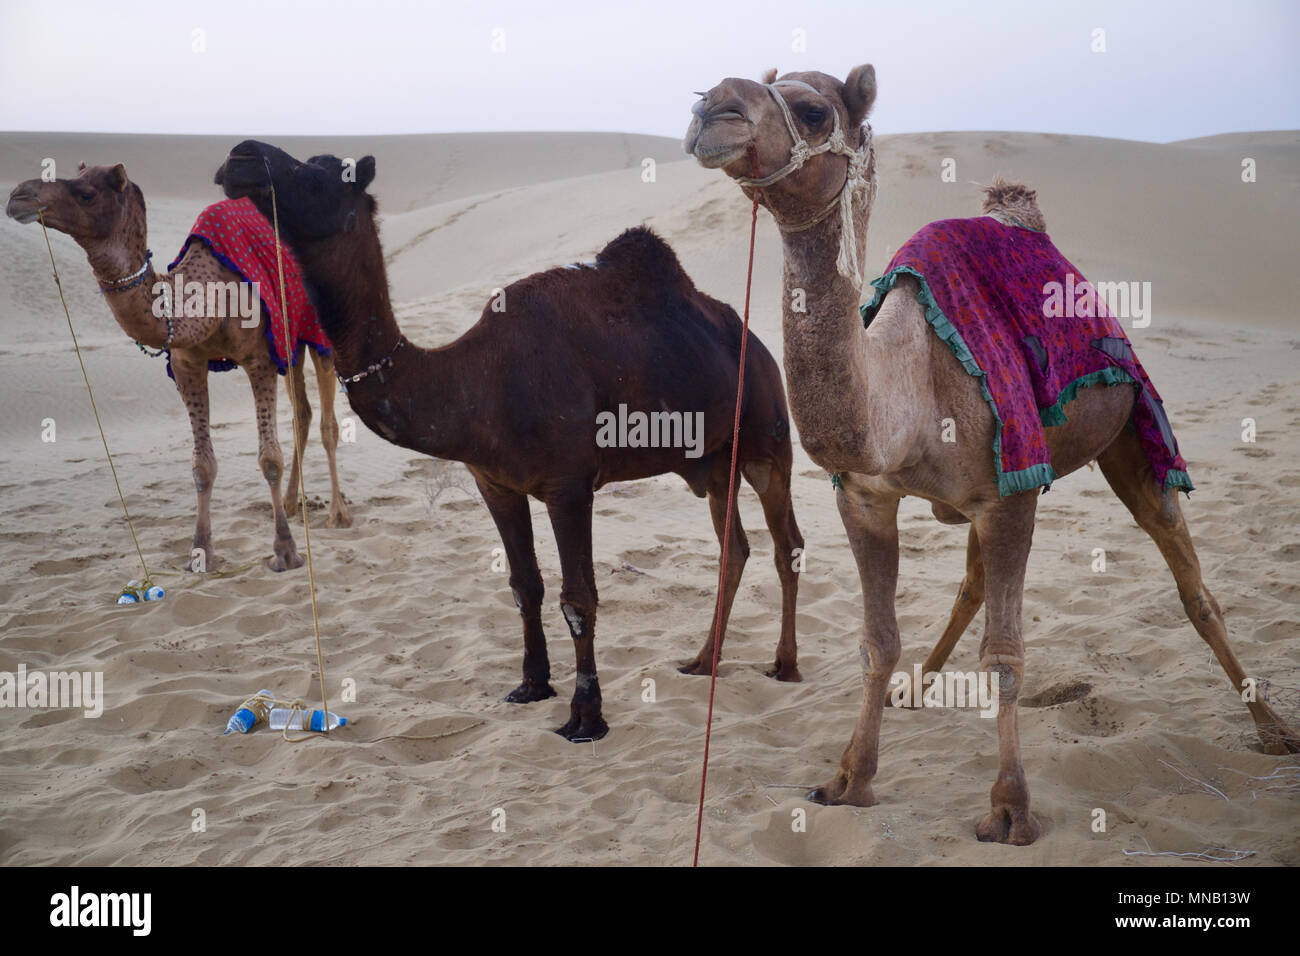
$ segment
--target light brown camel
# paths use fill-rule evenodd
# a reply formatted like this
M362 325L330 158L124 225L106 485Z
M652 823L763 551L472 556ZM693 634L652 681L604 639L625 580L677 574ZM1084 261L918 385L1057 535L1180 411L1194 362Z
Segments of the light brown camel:
M83 162L76 178L47 181L35 179L20 183L10 194L6 214L23 224L37 221L39 210L49 228L68 234L83 248L103 295L120 327L138 344L156 349L169 348L175 383L189 414L194 441L192 465L198 503L193 548L187 568L200 571L214 567L209 508L217 467L209 431L208 360L230 358L248 374L255 401L259 442L259 466L270 488L275 526L274 553L265 563L274 572L300 567L301 563L287 519L297 512L298 461L305 446L311 416L300 348L286 382L298 426L285 503L280 490L283 460L276 427L277 368L269 354L264 315L249 328L238 314L222 318L209 314L207 301L200 315L155 315L154 284L182 274L186 282L239 282L241 278L220 263L204 242L192 242L172 273L156 274L147 253L146 208L142 190L129 180L123 165L87 167ZM321 400L321 437L328 460L331 483L331 501L327 525L348 527L352 520L339 488L336 461L338 427L334 412L334 357L312 354Z
M874 197L875 157L865 119L876 97L875 71L869 64L853 69L844 82L817 71L765 76L764 82L727 78L699 100L683 146L704 166L721 169L752 194L750 183L763 184L761 200L779 224L784 248L784 359L792 413L805 449L815 463L842 478L837 502L860 573L866 617L861 649L865 688L860 714L837 774L808 798L823 804L873 805L882 712L901 650L894 605L899 557L897 507L905 494L927 499L940 522L970 524L966 574L948 627L924 666L937 671L982 603L987 605L980 666L999 679L999 765L989 813L975 828L980 840L1025 845L1039 834L1021 761L1016 704L1023 673L1022 595L1038 493L999 495L990 451L996 422L976 383L927 323L910 276L897 284L866 331L859 311L868 217ZM1187 616L1218 659L1234 688L1241 693L1247 676L1228 644L1222 613L1202 581L1199 564L1174 491L1162 491L1134 434L1125 427L1135 403L1133 388L1091 388L1078 392L1066 424L1046 429L1051 464L1060 477L1096 459L1113 490L1155 541L1173 573ZM1261 700L1247 703L1267 753L1300 752L1300 738ZM954 419L956 443L943 442L939 421ZM807 311L794 310L795 289L804 291Z

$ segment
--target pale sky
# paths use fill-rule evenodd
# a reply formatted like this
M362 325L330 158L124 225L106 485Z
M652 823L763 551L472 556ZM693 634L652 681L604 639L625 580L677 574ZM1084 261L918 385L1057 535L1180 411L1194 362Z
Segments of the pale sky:
M859 62L875 64L880 90L872 125L881 133L939 130L1026 130L1163 141L1227 132L1300 128L1300 4L1291 0L1216 2L998 0L965 3L936 0L711 3L706 0L442 3L418 0L233 0L149 4L132 0L0 0L0 130L196 133L250 136L541 130L599 130L682 136L694 95L726 76L757 77L765 68L821 70L842 77Z

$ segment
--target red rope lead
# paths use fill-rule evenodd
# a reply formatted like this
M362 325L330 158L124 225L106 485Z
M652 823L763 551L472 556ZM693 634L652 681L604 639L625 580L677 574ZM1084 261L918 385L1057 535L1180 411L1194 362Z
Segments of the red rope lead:
M744 382L757 217L760 189L754 189L751 217L751 230L739 365L727 501L714 626L714 642L705 743L694 852L693 867L698 867L713 710L720 645L720 637L732 518L735 501L739 435ZM751 142L749 152L753 176L758 177L757 150Z

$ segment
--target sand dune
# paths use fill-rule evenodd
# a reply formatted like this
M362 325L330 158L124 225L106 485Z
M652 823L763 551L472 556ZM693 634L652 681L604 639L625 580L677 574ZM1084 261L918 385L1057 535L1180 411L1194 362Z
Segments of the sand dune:
M258 472L248 382L238 371L213 377L215 542L229 574L200 578L171 573L165 602L119 609L112 598L137 569L54 292L39 228L0 222L0 440L1 669L103 671L107 700L99 720L68 710L0 710L0 863L686 863L690 858L708 682L674 670L699 648L712 606L717 552L705 506L674 477L604 488L596 497L595 556L602 603L597 658L611 734L595 745L572 746L550 732L566 715L574 667L558 605L559 565L544 508L533 506L557 699L520 708L501 701L518 680L522 642L505 575L490 571L496 532L460 467L411 455L361 428L339 451L343 485L358 523L350 531L321 528L326 474L318 444L309 449L306 473L330 695L352 678L358 700L335 705L354 725L328 738L291 746L264 728L244 738L218 736L238 701L262 687L318 700L306 573L275 575L249 564L269 552L269 500ZM850 733L859 698L857 637L862 611L856 575L826 477L796 448L795 508L810 546L798 616L802 685L780 685L762 676L778 637L779 591L757 499L740 496L752 548L719 679L702 859L709 864L1193 864L1121 851L1254 850L1247 864L1300 864L1295 797L1250 781L1287 761L1260 754L1251 722L1188 622L1157 551L1092 470L1059 482L1041 502L1024 608L1028 657L1021 723L1025 764L1044 838L1028 849L981 845L972 836L997 765L993 726L969 712L888 712L874 809L805 805L800 789L828 778ZM1248 672L1269 678L1276 707L1300 719L1300 545L1300 411L1294 250L1300 247L1300 171L1295 132L1244 133L1164 145L1045 134L943 132L880 137L881 186L869 238L869 273L925 221L978 213L978 183L1000 173L1035 185L1054 241L1090 278L1152 283L1152 324L1129 334L1164 398L1198 490L1184 506L1206 573ZM282 141L292 152L374 153L393 298L406 334L422 346L448 341L475 321L493 289L540 268L588 258L624 227L647 221L671 242L699 287L740 306L749 209L739 191L661 138L550 133ZM142 356L113 323L73 242L57 234L52 241L119 470L149 561L170 573L186 558L193 517L189 426L160 362ZM149 198L152 249L165 263L202 206L219 197L210 177L233 138L0 134L0 189L37 173L39 160L123 162ZM898 610L908 668L941 632L962 572L966 529L936 525L922 501L904 501ZM760 214L752 328L779 357L780 242L769 218ZM977 667L978 625L955 651L953 667ZM1166 764L1217 785L1230 799L1200 792ZM1258 182L1241 182L1241 158L1257 159ZM1092 548L1108 550L1108 573L1092 572ZM1259 441L1241 442L1244 417L1258 421ZM807 833L791 832L793 809L808 810ZM45 417L57 419L58 442L39 439ZM1108 811L1108 832L1090 831L1095 807ZM940 181L942 159L956 160L956 183ZM641 180L644 157L657 160L655 182ZM491 830L493 809L506 810L506 833ZM281 442L290 434L288 403L280 402ZM644 679L655 680L656 702L642 701ZM192 832L194 810L205 811L207 831Z

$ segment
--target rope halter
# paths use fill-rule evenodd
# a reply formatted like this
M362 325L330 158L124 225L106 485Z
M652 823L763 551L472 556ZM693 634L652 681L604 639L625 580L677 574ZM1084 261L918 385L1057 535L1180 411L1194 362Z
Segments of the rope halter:
M777 88L782 85L802 87L820 95L820 91L799 80L781 80L764 85L780 108L793 143L787 164L769 175L757 178L736 177L735 181L741 186L760 189L783 179L797 171L813 157L830 151L848 157L845 181L837 195L823 210L804 222L793 224L778 222L778 228L787 233L807 230L827 217L839 205L841 223L839 252L836 261L837 271L860 288L863 281L858 254L853 212L854 199L865 188L868 192L868 208L873 201L877 186L872 129L864 120L862 145L855 150L847 144L841 124L838 110L832 107L833 129L826 142L812 148L796 126L791 110Z

